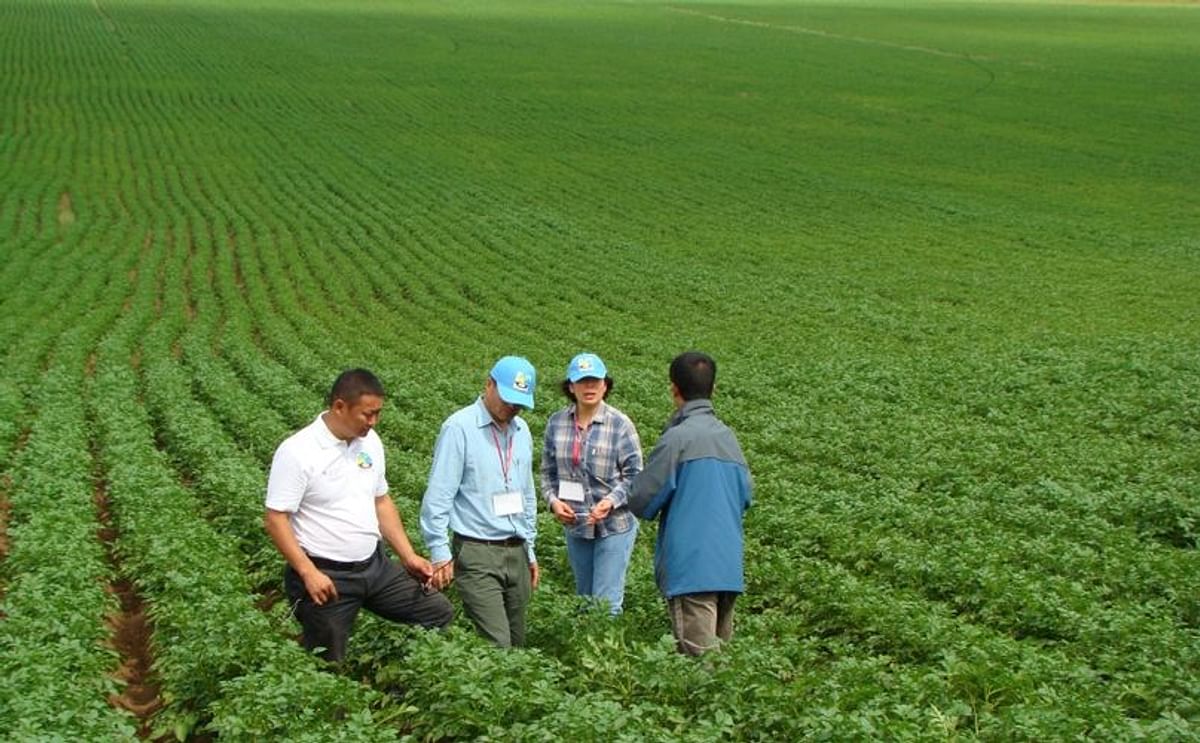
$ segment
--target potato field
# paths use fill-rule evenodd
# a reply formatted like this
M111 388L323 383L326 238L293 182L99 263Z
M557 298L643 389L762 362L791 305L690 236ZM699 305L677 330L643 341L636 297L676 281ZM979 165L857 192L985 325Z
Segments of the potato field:
M1021 0L1 0L0 38L0 740L562 741L1199 740L1200 730L1200 7L1196 4ZM477 396L496 357L523 354L538 367L537 408L526 416L538 443L569 359L582 350L601 354L616 382L610 402L632 417L648 452L672 411L666 365L686 349L708 351L719 363L715 409L741 438L756 493L746 521L746 580L732 644L699 659L677 655L652 571L653 524L639 533L621 616L585 611L575 594L561 526L542 508L537 548L543 578L528 612L528 648L499 652L474 635L452 587L457 619L447 632L425 632L360 615L345 664L332 670L304 651L282 590L283 561L261 526L266 476L276 445L315 417L337 372L358 365L376 371L389 391L381 422L391 494L419 551L418 511L441 421Z

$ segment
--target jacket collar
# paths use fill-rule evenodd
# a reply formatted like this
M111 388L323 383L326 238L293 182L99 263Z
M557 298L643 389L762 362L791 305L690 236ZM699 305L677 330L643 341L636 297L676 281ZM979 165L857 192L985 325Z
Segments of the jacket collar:
M680 424L687 418L699 415L713 415L714 411L712 403L710 399L694 399L685 403L668 422L663 431Z

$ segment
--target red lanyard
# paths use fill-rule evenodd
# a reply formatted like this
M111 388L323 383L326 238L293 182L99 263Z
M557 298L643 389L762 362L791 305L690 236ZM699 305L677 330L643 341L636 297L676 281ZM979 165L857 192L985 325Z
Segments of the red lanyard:
M511 465L513 453L514 437L510 435L506 436L508 440L508 445L507 458L502 454L499 439L496 433L496 428L494 425L491 430L502 472L506 487L509 485L509 472Z
M587 435L588 428L580 427L577 422L574 427L574 434L572 444L572 462L575 467L579 467L582 459L582 438Z

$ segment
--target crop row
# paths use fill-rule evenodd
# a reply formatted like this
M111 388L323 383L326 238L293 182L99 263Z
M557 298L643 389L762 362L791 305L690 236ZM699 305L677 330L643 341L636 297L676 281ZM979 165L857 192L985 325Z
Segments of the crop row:
M963 564L961 581L944 601L933 598L929 586L918 580L904 580L884 568L899 557L877 557L881 564L868 563L859 545L864 541L852 526L792 512L767 515L757 536L763 543L753 558L759 562L750 599L767 608L787 611L808 631L849 636L857 646L916 663L939 664L949 657L973 659L963 664L980 683L971 695L1018 709L1042 705L1037 695L1045 688L1069 691L1077 724L1099 725L1109 730L1124 715L1131 726L1158 725L1176 715L1189 715L1194 697L1194 676L1188 670L1197 650L1195 634L1174 626L1162 603L1116 602L1110 607L1067 603L1049 579L1028 578L1025 584L1008 572L988 573L969 539L954 543L954 554L942 553L919 566L933 575L951 575L943 563ZM1074 642L1051 642L1013 639L1005 627L1014 620L1033 628L1037 622L1063 622L1057 613L1077 613L1081 627L1073 631ZM967 585L976 585L978 612L1008 608L1004 621L973 616L964 605ZM796 541L782 536L798 526L806 536ZM890 541L881 541L879 555L886 553ZM814 558L813 540L822 543ZM1175 660L1164 666L1163 653ZM1024 591L1010 598L1011 590Z
M890 582L922 590L933 599L954 602L961 613L973 615L986 624L1015 634L1050 640L1072 640L1088 630L1088 622L1107 622L1099 611L1110 606L1167 599L1182 629L1195 628L1200 616L1200 608L1188 585L1195 566L1189 565L1188 555L1166 554L1167 548L1135 538L1129 530L1101 529L1090 539L1052 533L1038 534L1036 525L1023 534L1006 532L1003 528L965 534L962 523L995 523L987 517L998 509L985 495L936 502L898 497L890 504L877 497L871 517L848 522L843 510L819 495L813 494L814 511L795 515L788 521L818 538L826 555L859 571L884 577ZM1024 506L1013 504L1006 511L1020 511Z
M100 296L102 308L56 339L51 363L29 398L36 413L27 438L12 467L10 552L2 567L11 582L3 603L5 618L0 624L0 663L6 670L0 683L0 727L15 738L69 737L135 740L136 727L128 714L115 708L108 701L121 690L115 677L118 658L110 643L110 626L106 621L117 609L115 597L106 589L114 574L101 539L93 458L84 406L62 391L82 388L87 352L120 307L119 282L112 282ZM100 270L78 289L76 309L97 299L97 284L109 278Z
M237 545L252 574L260 577L254 583L262 582L262 570L278 564L278 556L261 527L265 472L253 449L227 435L208 408L194 399L190 370L180 363L186 345L206 336L203 328L211 325L214 316L198 315L190 321L183 303L182 275L178 266L173 266L164 273L162 314L151 323L140 338L140 387L153 430L176 467L186 472L204 513L220 533ZM220 385L221 377L196 383L212 390L236 389Z
M156 295L164 307L171 299L159 293L173 286L184 250L166 243L154 251L161 256L156 277L142 274L132 312L121 319L99 346L94 378L88 386L89 412L96 421L122 561L149 605L154 624L153 649L165 707L156 720L161 728L183 735L200 727L231 736L275 734L314 740L342 735L370 740L391 737L388 728L375 725L373 713L382 700L350 680L324 673L293 641L281 637L266 615L256 608L236 540L219 532L202 518L196 494L180 484L167 458L155 447L155 433L140 401L134 367L136 339L152 328Z

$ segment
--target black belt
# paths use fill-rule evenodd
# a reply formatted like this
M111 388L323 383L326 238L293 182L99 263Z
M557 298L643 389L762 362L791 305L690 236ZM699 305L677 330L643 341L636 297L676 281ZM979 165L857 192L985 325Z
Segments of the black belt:
M317 567L326 570L334 570L356 572L366 569L375 559L378 554L378 550L368 558L364 560L356 562L342 562L320 557L310 555L308 556L312 563Z
M483 539L456 533L455 532L454 537L462 541L497 546L517 546L525 544L525 539L517 536L508 537L503 539Z

